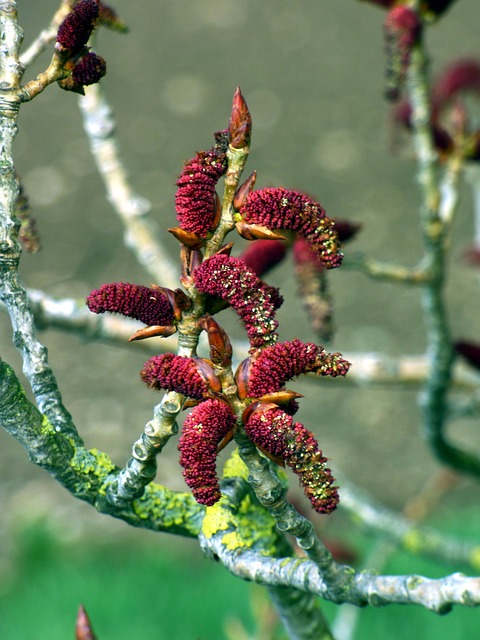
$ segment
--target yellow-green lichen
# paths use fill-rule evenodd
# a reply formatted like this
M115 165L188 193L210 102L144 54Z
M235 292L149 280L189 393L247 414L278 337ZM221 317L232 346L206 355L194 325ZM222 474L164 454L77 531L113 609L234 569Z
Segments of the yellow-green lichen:
M275 549L275 544L278 538L274 519L270 515L262 506L252 500L248 494L242 501L235 519L236 528L234 532L229 533L224 536L222 540L226 547L230 549L246 548L251 549L257 547L261 542L261 552L270 555Z
M150 520L154 528L173 532L178 531L184 535L197 537L199 532L202 513L204 508L196 502L190 493L174 492L159 484L151 483L146 487L142 497L134 501L132 506L137 516L143 520Z
M248 479L249 472L247 467L241 458L239 454L238 449L235 449L228 460L226 462L224 466L223 477L228 478L237 477L246 480Z
M205 515L202 525L202 533L208 538L212 537L220 531L228 529L235 525L235 520L231 511L228 505L228 500L224 495L219 501L212 506L206 508Z
M84 491L88 491L93 488L101 492L103 482L108 475L114 471L115 466L107 454L96 449L87 450L82 447L77 447L73 456L70 461L70 467L74 470L78 477L78 490Z
M471 552L469 556L469 560L472 567L477 570L480 570L480 547L476 546Z
M416 529L412 529L403 536L403 545L406 550L414 553L418 553L423 549L424 545L424 541L422 536L420 532Z

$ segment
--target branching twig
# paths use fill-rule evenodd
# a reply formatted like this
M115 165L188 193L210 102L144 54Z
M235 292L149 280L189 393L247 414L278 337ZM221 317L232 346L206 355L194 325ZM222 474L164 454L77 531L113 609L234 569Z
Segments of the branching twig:
M85 88L85 96L79 97L79 104L84 120L84 127L90 143L91 150L106 187L108 200L121 219L125 227L125 242L134 252L138 260L151 275L156 283L171 288L178 286L178 271L172 263L171 259L161 242L159 228L149 216L151 205L146 199L135 193L128 179L126 171L120 157L118 143L115 136L116 124L110 107L100 85L95 84Z

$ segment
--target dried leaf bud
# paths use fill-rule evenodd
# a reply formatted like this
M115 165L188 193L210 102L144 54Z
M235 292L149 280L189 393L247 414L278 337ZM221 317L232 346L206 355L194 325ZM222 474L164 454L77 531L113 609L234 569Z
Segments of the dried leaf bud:
M79 0L73 7L62 22L59 27L55 46L56 50L62 52L66 51L72 55L79 53L88 41L92 32L99 14L99 8L96 0Z
M197 249L202 247L204 243L203 239L201 238L195 233L187 231L178 227L173 227L166 230L173 235L177 240L187 247L193 249Z
M162 326L156 325L143 328L135 332L128 340L130 342L141 340L153 337L168 337L172 335L177 332L177 327L172 325L168 326Z
M241 149L249 146L251 137L252 121L251 116L244 98L238 86L233 98L232 108L228 131L229 141L230 146L236 149Z
M240 363L237 368L235 374L235 381L237 388L237 392L238 396L241 400L245 399L248 395L248 388L250 371L252 363L251 358L247 358Z
M278 405L282 405L289 404L294 400L305 397L303 395L294 391L285 389L280 391L270 393L263 396L259 398L259 402L274 403Z
M57 81L57 84L62 90L71 92L76 93L80 95L86 95L82 84L76 83L73 79L71 75L63 79Z
M75 66L72 72L72 78L75 84L84 86L88 86L99 82L101 78L105 76L106 72L106 62L102 57L92 52L88 52L85 56L83 56Z
M264 226L256 224L248 224L242 220L235 224L237 232L245 239L250 241L262 239L279 240L285 240L285 237L281 234L271 230Z
M82 604L79 609L76 622L75 633L75 640L96 640L96 637L93 631L90 620L85 609Z
M232 347L227 334L210 314L205 314L199 321L198 323L201 328L206 331L210 348L210 357L214 365L225 367L231 365L232 355Z
M100 0L99 5L99 15L98 20L101 25L111 29L115 31L123 33L127 33L129 29L125 22L120 18L115 10L111 7L105 4Z
M244 182L236 191L233 203L235 210L239 210L245 202L249 194L253 189L255 184L257 175L255 170L250 175Z

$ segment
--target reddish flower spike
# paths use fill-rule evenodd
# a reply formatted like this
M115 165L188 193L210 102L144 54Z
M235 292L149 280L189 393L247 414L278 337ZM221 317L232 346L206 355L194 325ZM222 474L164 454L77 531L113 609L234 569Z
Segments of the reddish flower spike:
M319 349L314 343L304 343L297 338L290 342L277 343L262 350L252 362L249 373L248 393L250 397L260 397L270 393L278 391L283 388L286 382L299 375L312 370L317 359Z
M334 221L326 216L325 212L321 205L304 194L279 187L280 188L267 188L255 191L249 194L240 210L240 214L246 222L263 225L271 229L288 229L296 232L305 238L319 256L326 268L333 268L339 266L343 257L339 250L339 244L338 235L334 228Z
M175 206L178 220L181 228L188 232L194 233L201 238L205 238L214 225L217 214L217 197L215 189L219 179L227 170L226 145L226 136L224 131L217 136L217 142L210 150L198 152L195 157L186 163L182 172L176 183L178 187L175 198Z
M168 353L154 356L146 362L140 374L143 381L150 387L158 390L163 389L180 393L190 398L202 400L210 395L221 391L221 384L211 367L203 360L199 358L192 358Z
M292 418L279 408L272 408L268 404L263 409L260 403L258 408L251 413L245 425L245 430L249 438L259 447L273 456L283 459L298 477L306 495L317 513L330 513L336 508L339 499L337 489L333 484L335 480L326 465L327 460L323 455L313 434L300 423L293 423Z
M275 310L279 300L275 300L272 289L263 283L243 261L237 258L221 254L217 254L206 260L197 268L193 274L195 285L201 292L220 297L233 307L244 323L253 349L274 343L277 338L276 329L278 324L275 318Z
M217 446L233 430L235 423L235 418L230 409L225 403L215 399L207 399L192 410L185 420L178 447L180 454L180 464L183 468L183 476L198 503L208 506L215 504L221 497L219 483L216 473Z
M99 14L98 3L94 0L79 0L61 23L58 30L56 42L56 49L60 51L67 51L71 54L75 54L81 51L88 41L92 32Z
M99 82L101 78L105 76L106 72L106 62L102 57L92 52L88 52L75 66L72 72L72 78L75 84L84 86L88 86Z
M401 86L403 82L409 65L411 52L421 37L422 23L415 9L402 5L391 8L386 17L384 25L387 59L387 84L385 95L387 99L393 101L398 100Z
M432 91L433 96L432 101L435 109L437 110L449 103L460 93L465 92L470 92L480 95L480 61L472 58L465 58L457 60L443 70L435 82Z
M166 296L156 289L129 283L112 283L104 285L98 289L91 292L86 301L89 308L92 312L99 314L108 311L138 320L148 325L158 325L167 326L172 325L174 318L172 305Z
M279 240L257 240L250 243L239 257L249 268L253 270L256 275L260 277L267 273L278 264L283 261L287 251L286 242Z
M283 388L286 382L299 375L310 372L315 372L321 375L329 375L333 377L346 374L350 364L342 358L340 354L330 354L314 344L309 342L305 343L298 339L288 342L277 343L264 349L251 359L251 365L247 368L242 362L239 368L239 376L244 378L245 372L248 379L248 396L257 398L278 391Z

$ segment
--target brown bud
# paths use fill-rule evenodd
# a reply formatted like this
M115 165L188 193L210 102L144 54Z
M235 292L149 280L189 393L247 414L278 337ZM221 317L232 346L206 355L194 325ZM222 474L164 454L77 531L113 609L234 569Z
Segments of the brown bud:
M206 330L210 349L210 356L214 365L226 367L231 365L232 355L232 347L228 336L212 316L207 313L199 320L198 324L205 332Z
M239 211L245 203L248 196L253 189L255 184L257 175L255 170L250 175L237 190L234 197L234 206L235 210Z
M233 248L233 242L231 242L227 244L222 246L215 254L216 255L225 255L230 256L232 248Z
M199 374L206 384L212 393L211 395L214 396L221 393L222 389L221 383L214 371L212 364L208 360L197 357L193 357L192 359Z
M96 637L93 631L90 620L82 604L78 612L76 623L75 632L75 636L76 640L96 640Z
M69 76L57 82L57 83L60 88L64 90L76 93L80 95L86 95L82 84L76 83L72 77L73 76Z
M203 239L196 235L196 234L177 227L172 228L167 228L168 232L172 234L177 240L187 247L193 249L198 249L202 247L204 243Z
M270 239L275 240L285 240L285 236L281 234L271 230L264 226L253 223L247 223L243 221L240 221L235 224L238 233L244 238L248 240Z
M241 400L245 399L248 395L248 387L250 371L251 366L252 362L250 358L247 358L240 363L237 368L235 374L235 382L237 386L237 390L238 396Z
M243 413L242 418L244 423L248 422L250 418L254 415L259 414L264 414L272 409L278 409L278 405L276 403L268 402L264 402L256 401L247 407Z
M217 193L215 191L213 196L214 202L214 215L211 227L211 229L215 229L218 225L220 221L222 212L222 204L220 199Z
M304 397L303 395L294 391L285 389L280 391L270 393L260 397L258 400L259 402L263 402L279 404L287 404L291 401L300 398Z
M141 340L153 337L168 337L172 335L177 331L176 327L172 325L168 326L153 325L141 329L135 332L128 340L129 342Z
M220 442L217 446L217 453L221 452L229 443L233 438L235 434L235 429L231 429L227 434Z
M182 311L187 311L191 309L192 305L192 300L187 296L183 290L179 289L175 289L173 293L174 293L174 310L178 310L181 314Z
M233 99L232 108L228 131L229 141L230 146L236 149L241 149L249 146L251 135L252 122L251 115L239 87L236 88Z

